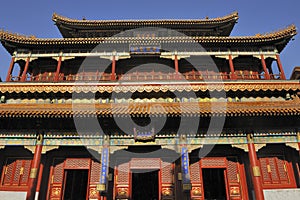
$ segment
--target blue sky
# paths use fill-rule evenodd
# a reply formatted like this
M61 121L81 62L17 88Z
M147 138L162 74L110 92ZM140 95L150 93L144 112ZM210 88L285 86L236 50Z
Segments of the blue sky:
M211 18L224 16L235 11L239 13L239 19L231 35L254 35L258 33L265 33L278 30L294 23L298 29L300 28L300 0L288 0L284 1L274 0L253 0L249 1L243 0L165 0L153 0L149 1L141 0L116 0L112 1L90 0L74 0L70 1L60 0L22 0L11 1L1 0L0 25L0 29L27 35L33 35L44 38L56 38L61 36L58 30L51 19L53 12L72 18L81 19L84 17L87 19L191 19L204 18L207 16ZM288 44L281 54L281 60L286 72L288 78L295 66L300 66L300 33L295 38L295 39ZM10 56L1 45L0 50L0 60L1 62L0 75L3 81L5 79L10 60Z

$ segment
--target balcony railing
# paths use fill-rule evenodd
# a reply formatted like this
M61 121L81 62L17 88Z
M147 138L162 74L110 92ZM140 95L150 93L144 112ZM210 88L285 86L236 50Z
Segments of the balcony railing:
M245 71L235 71L235 77L233 74L225 72L201 71L191 71L183 73L177 73L151 72L135 72L123 74L115 74L115 79L112 79L112 73L88 72L82 72L75 74L70 74L66 75L62 73L58 75L58 82L74 82L79 81L92 82L121 81L163 81L165 80L170 81L170 80L174 81L178 80L199 81L227 80L262 80L266 79L265 75L257 72L243 70ZM27 75L24 81L33 82L55 82L56 80L55 73L51 72L35 75ZM11 76L11 82L17 82L21 81L21 76ZM270 79L280 79L280 74L270 74Z

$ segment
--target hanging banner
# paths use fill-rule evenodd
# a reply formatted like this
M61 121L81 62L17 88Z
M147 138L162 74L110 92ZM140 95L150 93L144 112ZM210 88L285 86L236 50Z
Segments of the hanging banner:
M101 191L105 191L106 189L107 180L109 168L109 150L108 148L104 148L102 149L101 162L101 168L100 183L98 187L98 190Z
M189 162L188 151L187 147L182 147L181 154L181 162L182 174L182 178L183 190L190 190L191 188L190 179L189 166Z

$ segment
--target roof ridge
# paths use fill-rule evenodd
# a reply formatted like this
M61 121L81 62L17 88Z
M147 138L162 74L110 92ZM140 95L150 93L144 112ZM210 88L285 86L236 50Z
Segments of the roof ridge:
M195 22L208 22L221 21L231 19L235 19L237 20L239 18L237 10L227 15L220 17L208 18L208 17L200 19L201 18L197 19L131 19L113 20L115 19L107 20L91 20L81 19L83 20L78 19L74 19L67 17L61 15L54 12L52 16L52 19L54 22L61 21L72 23L103 23L122 22L147 22L163 21L168 22L168 21L172 22L177 21L182 22L186 21Z

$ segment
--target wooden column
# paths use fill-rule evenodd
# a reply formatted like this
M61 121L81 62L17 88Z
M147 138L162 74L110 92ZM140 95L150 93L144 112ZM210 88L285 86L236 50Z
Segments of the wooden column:
M280 72L280 77L282 80L286 80L286 77L282 66L279 54L276 54L276 60L279 72Z
M250 167L252 171L251 174L251 176L253 184L254 189L255 197L256 200L264 200L264 196L263 191L261 180L261 176L259 164L257 158L256 152L253 140L253 135L251 134L247 134L248 147L248 151L250 163Z
M42 180L42 177L44 166L43 162L42 164L41 162L39 169L37 181L36 188L36 192L41 192L40 191L41 184ZM39 195L41 193L37 194Z
M230 53L228 57L229 59L229 68L230 66L231 77L229 77L233 80L236 80L237 78L236 74L235 73L233 62L232 56Z
M11 81L11 77L13 70L15 62L15 58L13 55L12 57L9 68L6 79L6 82L10 82Z
M270 80L270 76L267 68L266 65L265 61L264 56L263 54L260 55L261 59L261 63L265 74L265 79Z
M179 70L178 61L178 57L176 54L174 58L175 72L175 79L178 80L179 78Z
M112 56L112 65L111 76L111 80L116 80L115 70L116 66L116 60L115 56Z
M59 75L62 61L62 56L59 56L58 61L58 62L55 75L54 81L56 81L56 83L59 79Z
M34 200L35 198L36 189L39 167L41 163L41 154L43 146L43 135L38 133L36 141L36 146L33 159L31 166L30 177L29 177L27 193L26 200ZM40 175L41 173L41 172L39 173Z
M26 75L28 70L30 59L30 57L28 57L26 61L26 63L22 74L21 81L22 82L24 82L26 79Z

